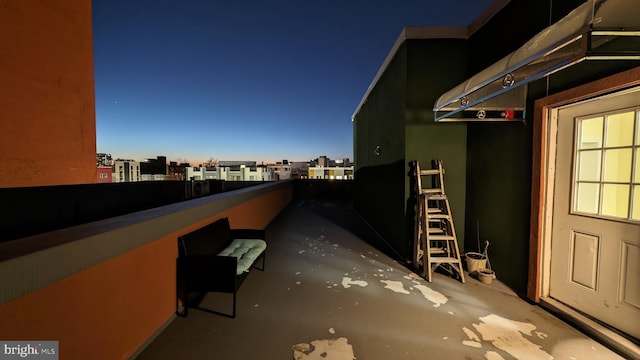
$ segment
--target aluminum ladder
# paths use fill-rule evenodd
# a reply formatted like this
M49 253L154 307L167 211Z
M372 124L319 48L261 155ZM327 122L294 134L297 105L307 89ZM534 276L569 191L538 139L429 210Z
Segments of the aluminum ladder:
M461 258L449 202L444 187L444 171L441 160L433 160L431 169L421 169L418 161L412 161L410 165L412 169L410 173L414 182L414 193L416 197L413 262L414 267L418 272L422 269L422 274L430 283L432 280L432 274L439 266L447 264L450 269L458 273L462 284L465 281Z

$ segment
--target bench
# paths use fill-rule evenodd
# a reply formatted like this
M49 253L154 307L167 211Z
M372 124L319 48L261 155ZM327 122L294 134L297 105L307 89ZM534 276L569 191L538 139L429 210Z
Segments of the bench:
M186 317L189 307L197 308L204 311L235 318L236 314L236 299L238 290L254 266L263 272L265 268L266 235L264 230L252 229L230 229L229 219L225 217L191 232L178 237L177 280L176 303L176 315ZM199 307L199 303L207 292L233 293L233 309L231 315ZM255 266L262 259L262 268ZM182 303L182 311L180 311L180 303Z

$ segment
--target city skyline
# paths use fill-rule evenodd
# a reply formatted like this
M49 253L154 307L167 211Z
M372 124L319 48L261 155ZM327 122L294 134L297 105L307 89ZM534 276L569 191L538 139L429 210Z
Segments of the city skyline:
M322 154L332 158L353 158L353 130L351 116L404 26L439 26L468 25L490 4L491 0L460 0L445 2L410 0L400 5L390 1L379 1L362 5L347 2L323 3L303 3L286 0L274 4L247 0L229 3L194 1L140 1L93 1L93 20L97 152L111 153L136 160L151 158L161 154L173 161L180 159L197 164L210 158L275 162L285 159L312 159Z
M99 165L106 161L124 161L145 162L156 161L162 157L166 157L166 163L169 164L172 162L179 164L189 163L191 167L211 166L211 164L240 162L249 163L253 162L257 165L273 165L287 163L291 164L296 163L310 163L316 161L320 161L320 157L326 157L327 161L331 162L340 163L347 161L351 164L353 164L353 158L349 157L333 158L324 155L320 155L309 159L282 159L270 162L253 160L250 159L246 160L226 159L210 158L203 161L195 163L182 158L170 159L163 155L158 155L141 159L136 159L119 156L112 153L98 152L97 155ZM108 155L108 159L104 157Z

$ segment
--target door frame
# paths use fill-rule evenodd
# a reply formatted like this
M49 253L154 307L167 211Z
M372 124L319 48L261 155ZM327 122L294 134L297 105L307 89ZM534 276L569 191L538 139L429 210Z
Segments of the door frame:
M558 314L611 346L620 352L639 356L636 352L629 353L629 345L637 351L638 347L609 331L603 326L590 320L558 302L549 298L550 254L551 222L553 195L553 183L555 168L555 142L557 109L564 106L634 87L640 85L640 66L631 69L536 100L534 104L532 159L531 215L530 222L528 278L527 287L527 298Z

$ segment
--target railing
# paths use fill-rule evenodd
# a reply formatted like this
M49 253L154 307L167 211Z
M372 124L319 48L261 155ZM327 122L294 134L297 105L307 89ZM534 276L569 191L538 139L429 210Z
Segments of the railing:
M0 244L0 340L58 340L61 359L117 359L129 357L173 319L175 308L175 263L177 255L176 237L226 215L234 227L264 227L288 205L293 198L293 180L260 185L169 205L37 235Z

